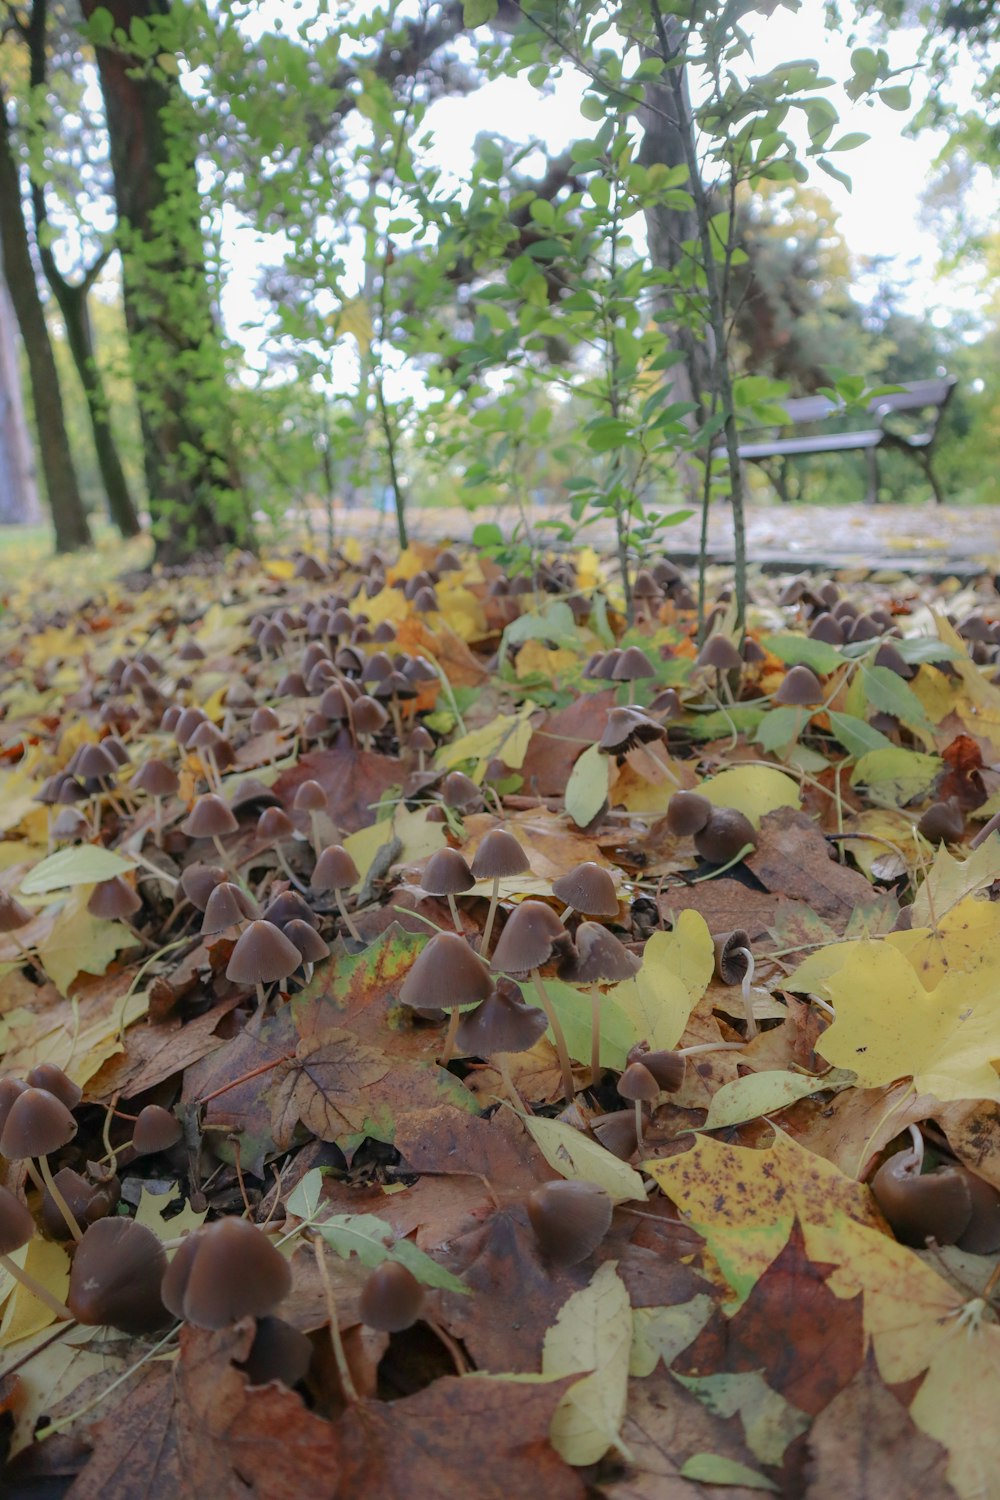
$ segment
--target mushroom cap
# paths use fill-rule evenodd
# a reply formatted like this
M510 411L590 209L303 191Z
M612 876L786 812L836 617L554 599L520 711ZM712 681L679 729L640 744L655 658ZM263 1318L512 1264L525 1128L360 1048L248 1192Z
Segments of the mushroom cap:
M130 1334L148 1333L162 1327L168 1318L160 1293L160 1285L167 1267L165 1251L160 1241L152 1231L127 1217L101 1218L86 1229L75 1253L71 1269L67 1304L77 1321L87 1325L108 1325Z
M222 1329L247 1316L261 1317L271 1313L291 1289L292 1279L288 1262L260 1230L243 1219L231 1215L194 1232L180 1247L162 1279L162 1300L173 1315L203 1329Z
M281 726L280 719L273 709L266 705L261 705L254 710L249 722L249 727L252 734L256 735L279 730Z
M681 790L673 794L668 803L665 817L668 830L673 834L680 837L691 836L705 827L713 811L713 805L708 798L697 792Z
M35 1222L31 1213L23 1202L5 1187L0 1186L0 1254L8 1256L25 1245L33 1238L35 1231Z
M653 1076L660 1090L664 1092L676 1092L682 1087L686 1072L686 1058L676 1051L665 1049L646 1051L634 1059Z
M597 923L585 921L578 926L574 938L575 952L560 966L560 976L571 982L587 984L618 983L632 977L642 965L639 957L629 951L619 939L605 927Z
M790 667L776 692L772 696L772 703L789 706L814 706L822 703L824 696L822 684L814 672L807 666L801 664Z
M545 1033L548 1023L543 1009L528 1006L499 988L492 991L482 1003L462 1017L456 1032L456 1046L462 1055L486 1058L499 1053L515 1053L529 1050Z
M44 1062L32 1068L25 1076L25 1084L29 1087L42 1089L53 1095L69 1110L75 1109L82 1098L82 1088L71 1080L61 1067L51 1062Z
M188 816L180 825L181 831L191 838L212 838L230 834L237 831L239 826L236 817L226 802L216 794L207 793L197 798Z
M598 743L598 747L602 752L622 755L638 745L666 737L666 730L640 710L627 707L618 707L609 710L605 729Z
M238 1366L244 1371L251 1386L267 1385L276 1380L289 1387L297 1385L306 1375L312 1360L313 1346L308 1337L283 1319L271 1316L257 1318L254 1339L246 1359Z
M183 709L177 718L173 726L173 733L178 744L185 748L191 736L200 724L206 721L208 715L200 708L192 706Z
M925 1174L919 1173L911 1153L903 1152L892 1157L881 1166L871 1182L871 1189L879 1207L898 1240L913 1247L924 1248L931 1237L941 1245L954 1244L968 1228L972 1211L970 1188L962 1172L953 1166L941 1167Z
M351 713L351 701L341 685L335 684L325 689L320 698L318 709L320 714L331 723L338 724L347 722Z
M912 678L915 674L915 668L907 662L897 647L889 641L885 641L878 649L874 658L873 665L884 667L905 679Z
M351 706L351 714L355 730L362 735L370 735L378 733L389 721L389 715L381 703L371 696L366 694L356 699Z
M751 946L748 932L744 929L736 929L727 933L712 935L715 951L715 975L723 984L730 985L741 984L748 969L748 962L746 955Z
M940 843L951 843L960 839L964 831L964 818L960 807L953 798L946 801L933 802L924 812L916 825L919 833L931 842Z
M256 904L246 892L232 882L222 881L212 890L205 908L201 929L203 935L215 935L241 922L256 919L260 914Z
M387 1333L401 1332L418 1320L424 1301L424 1289L410 1271L398 1262L387 1260L371 1271L362 1289L359 1305L361 1320L368 1326Z
M268 843L276 843L293 835L295 831L295 827L288 815L280 806L270 806L264 808L259 815L256 828L258 838Z
M84 744L73 757L70 764L74 775L85 780L105 780L115 775L119 764L111 751L102 744Z
M32 920L34 914L27 908L13 897L4 892L0 892L0 935L19 930Z
M526 851L513 834L502 828L494 828L485 834L478 847L472 861L471 870L476 881L487 879L511 877L530 871L530 863Z
M548 1260L563 1266L572 1266L586 1259L604 1238L610 1228L613 1212L613 1204L607 1191L593 1183L577 1180L558 1180L545 1183L529 1195L526 1204L528 1216L543 1253Z
M420 887L429 894L436 896L444 896L468 891L475 883L473 872L460 852L449 847L443 847L430 856L420 876Z
M696 852L706 861L717 864L723 864L736 857L745 845L756 846L757 834L749 820L738 809L723 807L714 808L705 826L695 833L693 840Z
M613 648L591 660L593 664L590 671L590 676L596 680L613 680L615 670L623 653L620 648Z
M399 992L400 1002L414 1009L445 1009L476 1004L485 1000L492 990L492 981L487 967L473 952L464 939L456 934L441 932L434 935L420 953L404 980Z
M619 900L613 879L606 868L592 861L581 863L552 882L553 894L577 911L589 916L613 917L618 915Z
M296 810L309 812L326 810L328 806L328 796L320 783L312 779L307 779L302 782L295 791L293 805Z
M813 621L808 633L808 638L821 641L836 647L842 645L845 639L844 629L838 618L827 611L817 616Z
M423 724L417 724L410 734L408 743L411 750L415 751L432 752L435 748L436 743L433 737Z
M141 1110L134 1124L132 1144L137 1155L151 1155L167 1150L183 1137L183 1128L173 1112L155 1104L149 1104Z
M880 635L882 631L878 623L867 614L859 614L854 621L848 637L850 642L861 642L873 639Z
M331 845L322 850L312 873L310 882L312 890L318 892L337 891L352 887L359 881L360 875L355 862L349 852L341 845Z
M452 771L444 779L441 786L441 796L445 804L453 808L463 815L482 810L484 801L480 787L469 777L460 771Z
M633 1061L627 1066L619 1079L617 1087L621 1097L634 1101L643 1101L652 1102L658 1098L661 1088L653 1072L646 1066L644 1061Z
M11 1108L17 1097L30 1086L25 1082L12 1076L8 1076L0 1079L0 1135L1 1135Z
M179 791L179 779L175 771L163 759L153 758L144 763L131 778L129 786L155 797L173 796Z
M634 1107L607 1113L591 1123L591 1130L602 1146L620 1159L627 1161L638 1149L638 1140Z
M240 936L234 948L225 975L232 983L249 985L264 984L285 979L302 963L299 951L280 929L268 920L261 919L251 923Z
M994 1254L1000 1247L1000 1194L992 1185L965 1167L959 1166L955 1169L963 1174L970 1192L971 1212L969 1223L957 1241L958 1247L965 1251L976 1254Z
M646 653L639 647L634 645L623 650L613 668L611 676L613 681L632 681L655 677L656 669Z
M700 667L707 667L720 671L736 670L742 668L743 660L738 649L728 637L721 633L716 633L709 636L696 657L695 666Z
M93 1181L69 1167L64 1167L54 1174L54 1182L78 1224L83 1227L109 1215L120 1200L121 1191L119 1179L110 1170L102 1182ZM46 1233L50 1238L65 1241L71 1237L71 1232L50 1192L47 1188L42 1199L41 1220Z
M286 889L274 897L263 911L263 919L283 929L291 920L300 919L315 927L319 926L319 920L302 896L294 889Z
M286 937L292 942L299 952L303 963L315 963L328 956L330 952L329 946L314 927L300 918L293 918L290 922L286 923L282 929Z
M73 807L65 807L59 812L52 825L52 836L54 841L61 842L82 839L89 836L90 826L86 818Z
M44 1089L29 1086L15 1098L7 1115L0 1141L0 1154L10 1160L21 1160L31 1157L47 1156L69 1142L77 1134L77 1123L64 1103L53 1094Z
M556 945L568 938L567 930L553 910L543 902L527 899L519 905L508 919L495 949L492 966L498 972L524 973L542 966L550 957Z
M186 897L197 910L204 912L211 894L217 885L228 879L227 873L221 866L193 863L184 870L180 877L180 886Z
M103 920L118 920L130 917L141 908L142 901L136 892L121 875L117 875L96 884L87 903L87 910L90 914Z

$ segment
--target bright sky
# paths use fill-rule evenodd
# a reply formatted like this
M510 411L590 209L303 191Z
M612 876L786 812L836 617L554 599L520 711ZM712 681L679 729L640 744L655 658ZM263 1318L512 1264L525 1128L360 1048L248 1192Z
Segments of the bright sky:
M942 138L926 132L914 140L904 134L908 113L895 113L879 102L872 106L852 104L838 87L831 93L845 131L864 130L871 138L866 144L837 158L837 164L855 180L852 193L816 168L813 179L840 212L840 226L859 269L858 294L872 295L876 283L863 277L864 258L892 256L891 277L907 289L906 301L913 310L928 309L936 321L945 322L958 309L968 312L979 297L971 277L936 278L937 242L920 224L920 196L929 181ZM446 171L460 178L468 174L475 135L485 129L521 142L536 138L556 152L593 127L579 114L582 81L566 75L548 95L541 95L523 79L498 79L467 97L440 100L428 113L426 124L436 135L435 159ZM793 58L816 57L824 73L838 82L850 77L850 44L843 35L830 34L824 27L824 0L804 0L797 15L782 9L756 22L755 64L762 71ZM261 315L253 293L262 250L233 223L232 272L222 305L228 326L253 352L260 337L245 327ZM895 67L914 62L920 38L915 30L896 34L888 48ZM293 13L291 0L271 0L258 12L258 25L282 13L291 21L301 19L301 9ZM922 96L923 78L913 80L915 102Z

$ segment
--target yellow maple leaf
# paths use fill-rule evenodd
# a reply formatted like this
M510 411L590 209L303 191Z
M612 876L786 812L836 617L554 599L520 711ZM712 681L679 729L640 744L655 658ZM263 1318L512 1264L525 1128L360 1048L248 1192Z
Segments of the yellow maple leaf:
M936 928L917 928L887 934L884 940L908 958L925 989L932 989L948 971L968 973L986 964L995 963L1000 941L1000 904L967 896L940 919Z
M540 675L556 684L563 674L577 666L579 660L575 652L564 648L548 648L539 639L528 639L518 651L516 662L516 674L519 679Z

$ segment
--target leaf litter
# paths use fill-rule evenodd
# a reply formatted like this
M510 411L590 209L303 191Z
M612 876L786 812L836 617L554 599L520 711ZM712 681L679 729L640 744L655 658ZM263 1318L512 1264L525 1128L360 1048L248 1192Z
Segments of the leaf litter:
M0 773L0 1120L10 1220L31 1225L0 1271L0 1426L5 1490L42 1486L72 1498L336 1495L618 1497L916 1495L974 1500L996 1492L1000 1217L1000 836L990 823L1000 792L1000 688L952 620L1000 615L992 589L968 590L931 613L911 585L760 586L752 627L764 659L713 685L698 667L695 618L666 598L630 629L593 555L582 585L569 555L549 563L497 621L498 564L418 544L389 562L347 541L341 553L153 579L145 591L14 592L1 622L3 763ZM139 1327L113 1308L83 1325L73 1268L108 1229L149 1235L170 1267ZM193 1303L194 1273L238 1224L278 1288L215 1318ZM959 1224L906 1227L872 1181L903 1152L905 1186L925 1194L958 1177ZM24 1084L62 1100L69 1122L43 1161L4 1129ZM879 633L846 651L809 639L812 618L830 608L869 613ZM823 678L824 705L795 709L766 705L798 661ZM630 682L605 662L610 644L641 647L655 675ZM420 884L428 859L451 852L453 892L432 897ZM58 1173L81 1223L79 1248L41 1171ZM405 585L427 572L438 608L420 614ZM906 681L876 656L890 634L914 673ZM498 833L520 852L509 868L489 864ZM570 905L552 893L570 875L581 893Z

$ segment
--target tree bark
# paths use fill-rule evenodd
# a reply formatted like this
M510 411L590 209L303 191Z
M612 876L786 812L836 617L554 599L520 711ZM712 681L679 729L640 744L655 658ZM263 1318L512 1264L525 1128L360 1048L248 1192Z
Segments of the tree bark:
M142 59L114 43L95 48L108 128L123 269L124 304L143 436L144 464L159 562L180 565L197 553L251 540L251 527L232 452L224 357L206 273L200 223L201 204L193 150L172 126L172 113L182 101L177 84L167 73L148 71ZM85 20L101 7L127 35L135 19L154 23L169 12L171 0L80 0Z
M13 150L6 100L0 92L0 240L5 274L27 355L43 473L55 532L57 552L70 552L93 544L72 458L53 351L31 259L27 227L22 203L17 159Z
M0 262L0 524L33 524L40 520L40 510L31 440L23 402L14 313Z

